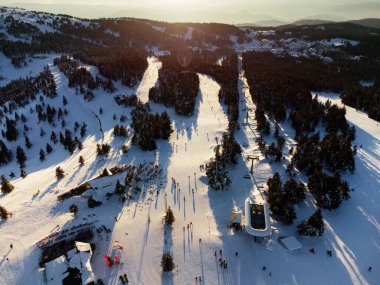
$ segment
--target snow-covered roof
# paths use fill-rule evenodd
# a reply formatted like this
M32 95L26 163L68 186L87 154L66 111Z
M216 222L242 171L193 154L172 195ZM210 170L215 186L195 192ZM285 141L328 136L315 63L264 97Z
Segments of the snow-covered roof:
M63 255L49 262L45 263L46 276L47 280L47 285L62 285L62 279L67 276L63 274L67 271L68 267L68 263L66 257Z
M87 284L94 281L96 279L95 278L90 262L92 255L91 250L90 252L84 251L82 251L78 254L80 257L82 267L81 271L82 279L82 284Z
M112 176L113 175L111 171L109 169L105 168L103 172L103 176Z
M95 276L92 269L91 262L92 254L91 245L88 243L79 242L75 242L75 248L67 252L68 259L63 255L54 260L50 261L45 264L47 283L49 285L62 285L63 280L69 273L67 272L68 268L77 268L81 271L82 284L85 285L95 281Z
M82 269L81 271L81 275L82 283L83 284L85 285L95 281L95 276L93 272L86 269Z
M91 252L91 245L89 243L85 243L76 241L75 244L76 247L79 252Z
M78 251L76 250L78 249L74 248L73 249L67 252L66 255L69 260L75 255L76 255Z
M76 251L75 255L72 256L69 261L69 267L74 268L78 268L79 270L82 266L81 265L81 260L80 256L77 251Z
M302 244L293 236L291 236L281 239L281 241L287 249L293 252L301 249L302 248Z

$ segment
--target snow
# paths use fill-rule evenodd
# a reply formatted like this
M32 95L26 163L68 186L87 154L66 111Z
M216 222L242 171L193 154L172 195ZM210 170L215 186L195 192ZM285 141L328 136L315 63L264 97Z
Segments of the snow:
M66 257L64 255L62 256L57 258L45 264L46 275L47 283L49 285L61 285L62 283L62 279L65 277L64 274L67 270L68 269L68 265Z
M158 141L158 151L142 152L138 147L130 145L130 139L113 138L112 129L116 122L112 120L112 115L127 115L126 124L130 124L130 109L116 105L112 96L126 92L135 93L144 102L149 102L148 90L156 84L161 63L154 57L148 58L149 65L140 84L133 89L123 87L116 81L118 90L111 95L96 89L94 101L87 102L69 86L67 79L52 63L55 54L45 58L34 58L27 67L16 70L1 56L1 73L7 80L0 81L2 85L17 77L40 72L46 63L52 68L58 88L58 98L44 101L56 107L62 106L62 94L68 98L66 123L71 129L75 121L85 121L88 126L82 149L70 156L60 145L54 145L54 151L41 163L38 158L39 149L46 144L50 133L54 128L45 123L38 124L34 114L29 114L29 106L18 110L19 114L25 114L32 129L28 134L33 144L27 152L28 159L26 169L28 176L24 179L18 178L19 169L15 161L1 168L1 174L7 175L13 170L17 177L10 180L16 189L10 194L0 196L0 203L14 214L10 220L0 222L0 263L0 284L46 284L44 272L37 268L41 253L35 243L54 231L58 224L61 231L86 222L93 223L97 229L104 224L112 233L95 234L96 249L91 260L88 255L83 257L84 263L93 269L95 279L102 278L105 284L118 284L118 275L127 273L132 284L193 284L196 276L201 276L205 284L377 284L380 274L378 267L380 260L379 248L380 222L379 218L380 182L380 129L377 122L369 119L367 115L346 106L347 120L356 127L358 151L356 158L357 169L354 175L347 173L343 176L355 190L351 193L352 197L337 210L331 212L323 211L326 229L323 237L312 239L297 236L295 225L315 211L312 196L297 207L297 219L293 226L285 226L272 219L272 236L256 243L244 232L234 232L228 228L231 210L244 207L245 198L258 194L274 171L283 172L285 165L272 163L261 155L257 148L254 114L255 107L251 99L244 73L240 72L239 85L241 90L239 123L242 129L236 134L237 141L242 145L243 153L236 166L229 168L232 184L229 191L215 192L208 188L205 175L198 167L212 157L216 141L227 129L226 107L218 101L219 85L210 77L199 73L200 87L194 114L190 117L178 116L172 108L150 103L152 112L168 112L173 122L174 132L169 141ZM139 165L145 163L157 164L163 171L162 176L155 184L142 182L141 192L134 194L132 199L122 203L115 197L105 199L105 193L113 191L117 180L123 182L126 173L95 179L104 169L123 164ZM73 197L63 202L57 202L57 196L87 181L96 189L94 198L103 201L102 205L93 209L88 208L84 197ZM279 237L296 235L306 249L315 248L315 256L307 250L293 256L278 242ZM167 251L173 254L176 267L172 274L161 273L160 264L162 253ZM167 205L172 207L176 221L171 229L163 229L162 220ZM286 150L295 144L289 122L280 124L280 133L287 139ZM97 157L95 151L96 143L110 143L112 150L108 158ZM122 264L107 268L101 253L119 257ZM247 155L257 155L261 160L254 163L254 179L243 179L251 170ZM319 93L319 99L341 104L337 94ZM61 181L56 181L54 171L59 164L67 174ZM67 210L73 202L80 208L75 219ZM99 115L104 133L99 130L99 122L94 116L101 106L104 114ZM219 257L229 262L227 270L219 266ZM13 151L19 144L24 145L22 140L8 144ZM171 177L179 183L180 192L172 187ZM48 135L40 139L39 130L42 125ZM65 262L63 257L56 269L61 272ZM126 143L130 148L126 155L120 149ZM78 156L85 157L85 164L79 167ZM82 276L93 278L83 269ZM326 250L332 250L332 257L327 256ZM369 266L374 267L371 272L366 271ZM299 174L300 181L306 178ZM10 243L14 245L13 249L8 248ZM70 262L77 263L72 256ZM90 72L98 72L94 67Z
M375 84L374 83L373 81L366 81L362 80L358 82L360 83L359 84L363 87L371 87Z
M302 244L293 236L289 236L291 237L282 238L281 241L286 247L289 251L294 252L300 250L302 248Z
M184 39L187 40L191 40L192 38L193 31L193 27L188 27L187 33L185 35Z
M78 253L76 249L72 249L74 250L75 250L75 251L74 255L69 258L69 267L72 268L76 268L80 269L82 267L81 264L81 257Z
M359 41L350 40L342 38L331 38L331 39L320 41L324 44L329 46L333 46L337 47L340 46L344 46L348 44L346 43L350 43L353 46L355 46L359 44Z
M115 37L119 38L120 37L120 33L119 32L115 32L110 29L108 29L104 32L112 35Z
M5 78L2 80L0 79L0 87L3 87L11 81L20 77L35 76L42 72L45 65L51 64L53 58L58 55L46 55L38 54L33 56L30 60L27 66L19 68L15 68L12 64L10 59L0 52L0 78Z
M151 25L153 29L154 29L161 32L165 32L167 30L163 27L154 25Z
M155 85L157 81L158 77L158 71L161 67L161 62L155 57L149 57L148 60L149 65L144 75L136 94L140 100L144 103L147 103L149 100L149 89Z
M91 252L91 247L89 243L85 243L76 241L75 244L76 247L79 252Z

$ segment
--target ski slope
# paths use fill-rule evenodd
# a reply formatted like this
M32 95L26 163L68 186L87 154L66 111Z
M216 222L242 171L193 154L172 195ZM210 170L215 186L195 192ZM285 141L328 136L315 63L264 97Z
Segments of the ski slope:
M380 130L378 124L363 114L347 107L347 119L356 126L358 151L356 159L357 169L354 175L346 174L344 178L355 188L350 199L334 212L323 211L326 229L324 236L316 239L297 237L305 247L299 254L290 254L278 242L279 236L296 235L295 225L315 211L311 195L296 209L298 217L293 226L285 226L273 220L271 237L255 243L252 237L242 232L233 232L227 227L233 207L243 209L245 199L260 192L252 192L254 183L260 186L276 171L280 171L284 180L284 165L271 163L257 151L253 103L240 65L240 128L235 137L244 150L237 166L228 168L233 182L229 191L219 192L208 189L206 176L198 167L213 156L213 150L228 125L225 106L218 101L219 85L210 77L199 73L200 87L194 116L185 117L175 114L174 109L157 104L150 104L152 112L168 112L173 122L174 131L169 141L158 141L158 151L144 152L132 145L126 155L120 151L122 144L130 145L130 139L113 138L113 114L126 116L129 125L131 108L117 106L111 94L95 90L95 99L89 103L69 87L66 77L51 65L54 55L41 59L35 58L29 66L16 71L10 65L7 80L47 64L51 66L58 88L58 99L45 99L46 104L61 106L63 94L67 97L69 114L66 120L69 127L76 121L85 121L88 126L83 149L70 156L61 146L54 145L54 151L43 163L38 160L38 149L46 144L47 138L39 138L39 131L29 133L33 146L27 153L28 159L26 169L28 175L25 179L15 178L10 181L17 189L8 195L0 195L0 203L13 213L13 218L0 222L0 284L46 284L44 273L38 266L40 251L34 244L58 226L64 229L85 221L103 224L113 231L110 235L95 236L96 249L92 261L95 275L107 284L119 284L118 275L128 273L130 284L318 284L377 284L380 279L379 227L380 171ZM116 197L102 200L103 205L93 209L88 209L86 198L73 197L60 204L55 197L86 181L99 189L99 198L107 191L112 192L118 178L123 184L125 174L94 180L104 168L127 163L137 165L145 162L158 165L163 171L162 177L155 183L143 186L140 194L123 204ZM143 102L148 102L148 90L156 84L161 63L152 56L142 81L136 89L128 89L117 83L117 93L136 93ZM170 274L161 272L160 264L163 251L172 253L177 268ZM107 159L95 155L95 144L109 142L113 149ZM176 219L172 229L164 229L162 222L165 209L170 206ZM280 125L280 132L287 140L287 149L293 144L294 134L287 122ZM121 265L107 268L101 256L105 254L120 256ZM254 180L243 178L250 170L250 163L245 159L252 154L259 156L260 160L254 164ZM1 174L20 173L14 161L0 169ZM40 126L27 108L19 111L27 116L29 124L38 130ZM54 171L59 164L67 175L57 183ZM68 207L75 202L79 208L77 219L68 213ZM339 104L339 99L331 94L319 94L319 99L328 98ZM219 266L219 257L228 262L226 269ZM79 168L78 159L82 155L85 159L85 165ZM48 135L52 129L49 125L41 123ZM172 178L179 184L179 189L173 187ZM195 278L200 276L203 282L195 283ZM332 258L326 254L326 250L332 250ZM99 116L103 133L94 112ZM13 151L19 143L10 144ZM104 114L97 112L101 106ZM316 254L308 252L313 247ZM367 271L369 265L374 269ZM91 72L98 72L92 67ZM300 174L299 179L306 179Z

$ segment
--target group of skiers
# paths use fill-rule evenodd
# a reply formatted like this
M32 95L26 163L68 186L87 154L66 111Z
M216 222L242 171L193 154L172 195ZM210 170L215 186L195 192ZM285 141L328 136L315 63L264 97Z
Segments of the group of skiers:
M123 284L128 283L129 283L128 275L126 274L122 275L121 276L120 274L119 279Z
M220 248L219 252L220 256L219 261L220 266L225 269L227 269L227 267L228 265L226 260L222 259L222 251ZM216 250L214 254L215 258L217 258L217 252ZM235 252L236 256L238 255L237 251L236 254Z

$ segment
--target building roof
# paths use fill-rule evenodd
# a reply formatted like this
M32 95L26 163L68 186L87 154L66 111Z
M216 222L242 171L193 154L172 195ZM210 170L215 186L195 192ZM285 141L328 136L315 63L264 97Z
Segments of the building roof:
M76 241L75 244L76 247L79 252L88 251L88 252L92 252L91 249L91 245L89 243L85 243Z
M47 285L62 285L62 279L67 276L68 263L66 257L63 255L49 262L45 263L46 276L47 280Z
M47 285L63 285L63 279L69 275L68 268L76 268L80 270L81 276L82 284L85 285L95 281L95 276L92 269L91 262L92 254L91 245L88 243L79 242L75 242L75 248L71 250L66 253L68 258L63 255L45 264L45 269L47 280Z
M282 238L281 241L287 249L293 252L301 249L302 248L302 244L293 236L288 236L290 237Z

